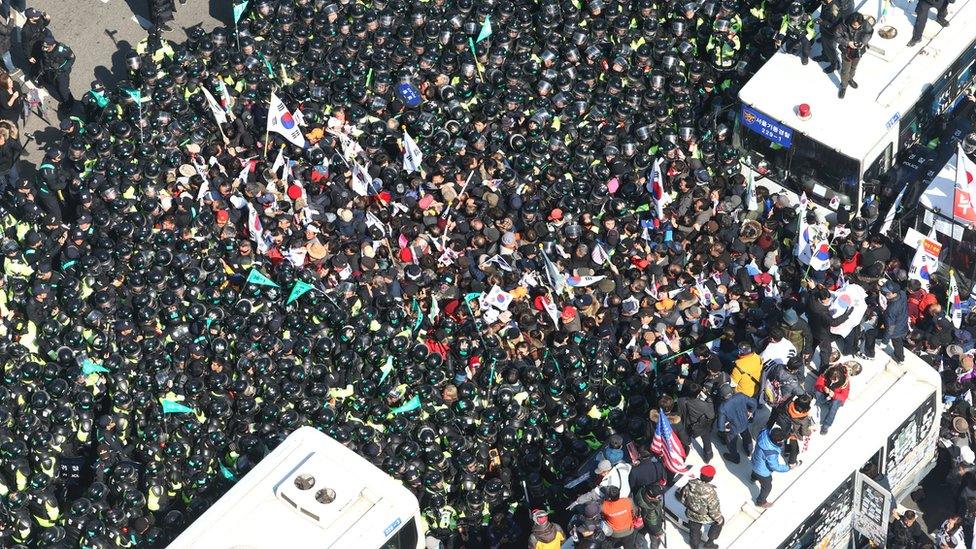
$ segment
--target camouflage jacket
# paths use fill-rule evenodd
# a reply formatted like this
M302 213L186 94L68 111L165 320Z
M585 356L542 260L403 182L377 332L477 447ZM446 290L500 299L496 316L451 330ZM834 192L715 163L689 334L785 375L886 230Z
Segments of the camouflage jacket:
M722 521L719 499L715 487L709 483L694 479L679 490L678 499L686 508L686 514L689 521L705 524Z

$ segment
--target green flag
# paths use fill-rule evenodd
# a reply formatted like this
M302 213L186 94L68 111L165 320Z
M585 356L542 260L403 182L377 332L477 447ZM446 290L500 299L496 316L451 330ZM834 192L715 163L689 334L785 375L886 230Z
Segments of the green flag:
M222 474L225 478L229 480L236 481L237 479L235 475L226 467L222 461L218 461L219 468Z
M239 4L234 4L233 9L233 18L235 25L237 24L246 10L248 6L249 0L245 0Z
M420 400L419 395L414 395L408 402L401 406L391 409L391 413L395 415L412 411L420 408L421 404Z
M382 384L391 372L393 369L393 357L389 355L385 364L381 369L382 375L379 384L382 385Z
M464 297L465 302L469 302L480 297L482 294L482 292L472 292L467 294L466 293L465 298Z
M297 280L291 291L286 302L286 306L299 298L306 293L310 291L315 288L313 286L301 280Z
M486 16L486 17L476 41L479 43L485 39L491 36L492 30L490 19L490 15Z
M109 373L110 371L106 368L101 365L94 362L90 359L85 359L82 364L82 370L84 375L89 375L93 373Z
M128 94L134 101L138 102L142 102L142 95L140 90L134 88L130 89L128 88L123 88L126 94Z
M267 286L280 287L276 283L260 272L255 268L253 266L248 275L246 282L248 284L253 284Z
M424 320L424 315L415 297L412 303L413 308L416 312L417 316L416 322L413 328L414 333L419 329L422 324Z
M194 413L194 410L174 400L164 399L160 399L162 406L163 412L164 414L171 413Z

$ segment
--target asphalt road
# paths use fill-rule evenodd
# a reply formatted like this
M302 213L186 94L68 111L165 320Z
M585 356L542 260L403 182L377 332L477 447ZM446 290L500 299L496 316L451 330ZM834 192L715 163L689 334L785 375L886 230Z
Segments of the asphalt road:
M77 100L90 88L91 81L96 77L107 83L117 81L125 72L124 64L125 54L147 35L144 26L149 27L147 0L29 0L28 5L48 13L51 18L50 27L56 38L71 47L77 57L71 76L71 88ZM231 21L231 0L187 0L183 6L177 1L176 19L168 25L174 30L164 34L164 38L177 42L185 40L185 29L201 24L207 30ZM24 134L33 133L37 139L28 145L26 160L35 163L41 161L43 146L58 134L48 127L58 125L53 99L43 114L46 121L32 114L24 128Z

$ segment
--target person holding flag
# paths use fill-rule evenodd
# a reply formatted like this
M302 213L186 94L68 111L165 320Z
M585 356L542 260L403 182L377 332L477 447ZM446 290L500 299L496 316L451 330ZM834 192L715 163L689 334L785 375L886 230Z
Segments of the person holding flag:
M272 92L270 100L269 107L266 130L266 135L265 152L267 152L268 145L267 141L271 131L279 134L286 138L290 143L302 148L306 148L306 141L297 122L289 110L275 92Z

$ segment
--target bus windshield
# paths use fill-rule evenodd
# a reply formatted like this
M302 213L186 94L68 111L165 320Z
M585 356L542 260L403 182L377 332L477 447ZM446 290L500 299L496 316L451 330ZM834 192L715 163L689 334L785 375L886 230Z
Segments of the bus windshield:
M828 199L835 193L839 195L841 205L847 206L857 201L857 187L860 165L858 161L808 137L795 130L792 135L792 144L790 148L785 148L750 130L740 123L736 130L738 137L737 146L745 152L745 162L754 168L765 167L769 171L768 177L798 193L803 192Z

